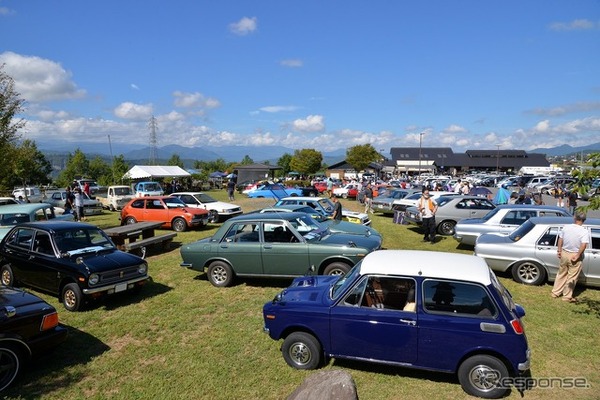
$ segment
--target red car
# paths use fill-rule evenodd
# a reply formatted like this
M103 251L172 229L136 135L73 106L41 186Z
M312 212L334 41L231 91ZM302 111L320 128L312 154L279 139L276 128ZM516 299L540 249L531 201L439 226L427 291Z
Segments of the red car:
M209 210L188 207L183 201L176 197L164 196L145 196L147 197L132 199L121 211L121 225L130 224L145 221L152 221L163 222L163 228L171 228L178 232L182 232L190 228L206 226L208 224Z
M322 193L326 191L327 189L327 182L325 181L317 181L319 182L314 182L313 186L317 189L319 193Z

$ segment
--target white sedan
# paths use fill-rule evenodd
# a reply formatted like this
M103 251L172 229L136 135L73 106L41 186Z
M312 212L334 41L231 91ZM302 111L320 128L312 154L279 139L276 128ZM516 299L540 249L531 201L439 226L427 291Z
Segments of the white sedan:
M218 222L237 215L242 214L242 210L240 206L234 204L218 201L203 192L176 192L178 193L173 193L169 196L177 197L190 207L204 209L209 211L209 222L213 223Z

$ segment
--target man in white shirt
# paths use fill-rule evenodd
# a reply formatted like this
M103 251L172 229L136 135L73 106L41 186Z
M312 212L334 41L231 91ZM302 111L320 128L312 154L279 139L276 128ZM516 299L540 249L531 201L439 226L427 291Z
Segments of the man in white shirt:
M560 260L560 265L553 287L551 295L554 299L562 296L564 301L571 302L577 302L573 295L577 280L582 268L582 261L586 247L589 242L589 233L587 229L582 226L586 219L586 213L577 213L574 217L574 223L565 226L559 234L558 245L558 256Z
M422 193L422 195L418 202L417 206L421 215L422 225L424 232L424 241L431 241L432 244L435 243L435 233L436 229L435 214L437 212L438 206L437 202L430 197L429 189L425 188Z

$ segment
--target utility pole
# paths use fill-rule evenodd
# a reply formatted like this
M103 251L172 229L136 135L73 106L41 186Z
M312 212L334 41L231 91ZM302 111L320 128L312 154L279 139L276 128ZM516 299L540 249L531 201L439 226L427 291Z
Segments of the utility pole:
M156 119L153 115L149 122L148 126L150 130L150 148L149 165L156 165L158 156L157 155L157 133L158 127Z

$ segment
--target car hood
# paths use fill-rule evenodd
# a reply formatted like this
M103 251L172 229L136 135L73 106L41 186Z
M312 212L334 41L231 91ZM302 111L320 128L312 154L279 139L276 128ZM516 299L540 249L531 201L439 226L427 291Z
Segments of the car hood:
M381 237L373 235L368 237L354 234L338 233L331 233L330 235L326 235L320 239L320 243L327 244L335 244L346 245L352 247L361 247L371 251L379 249L381 246Z
M381 236L376 230L367 226L346 221L340 221L328 219L321 222L323 224L328 227L331 232L334 233L339 232L349 234L358 235L362 235L368 237L373 235L377 236Z
M290 286L282 291L276 300L282 303L285 302L321 302L323 297L328 294L330 288L339 278L339 276L334 276L316 275L314 276L306 276L295 278Z
M0 286L0 304L3 306L9 305L17 308L31 304L42 303L45 302L36 296L22 290L14 288L4 286Z
M90 273L95 272L100 272L122 268L137 266L144 262L141 258L133 254L117 250L113 251L103 251L75 254L70 256L71 260L76 263L79 258L81 263L88 269Z

